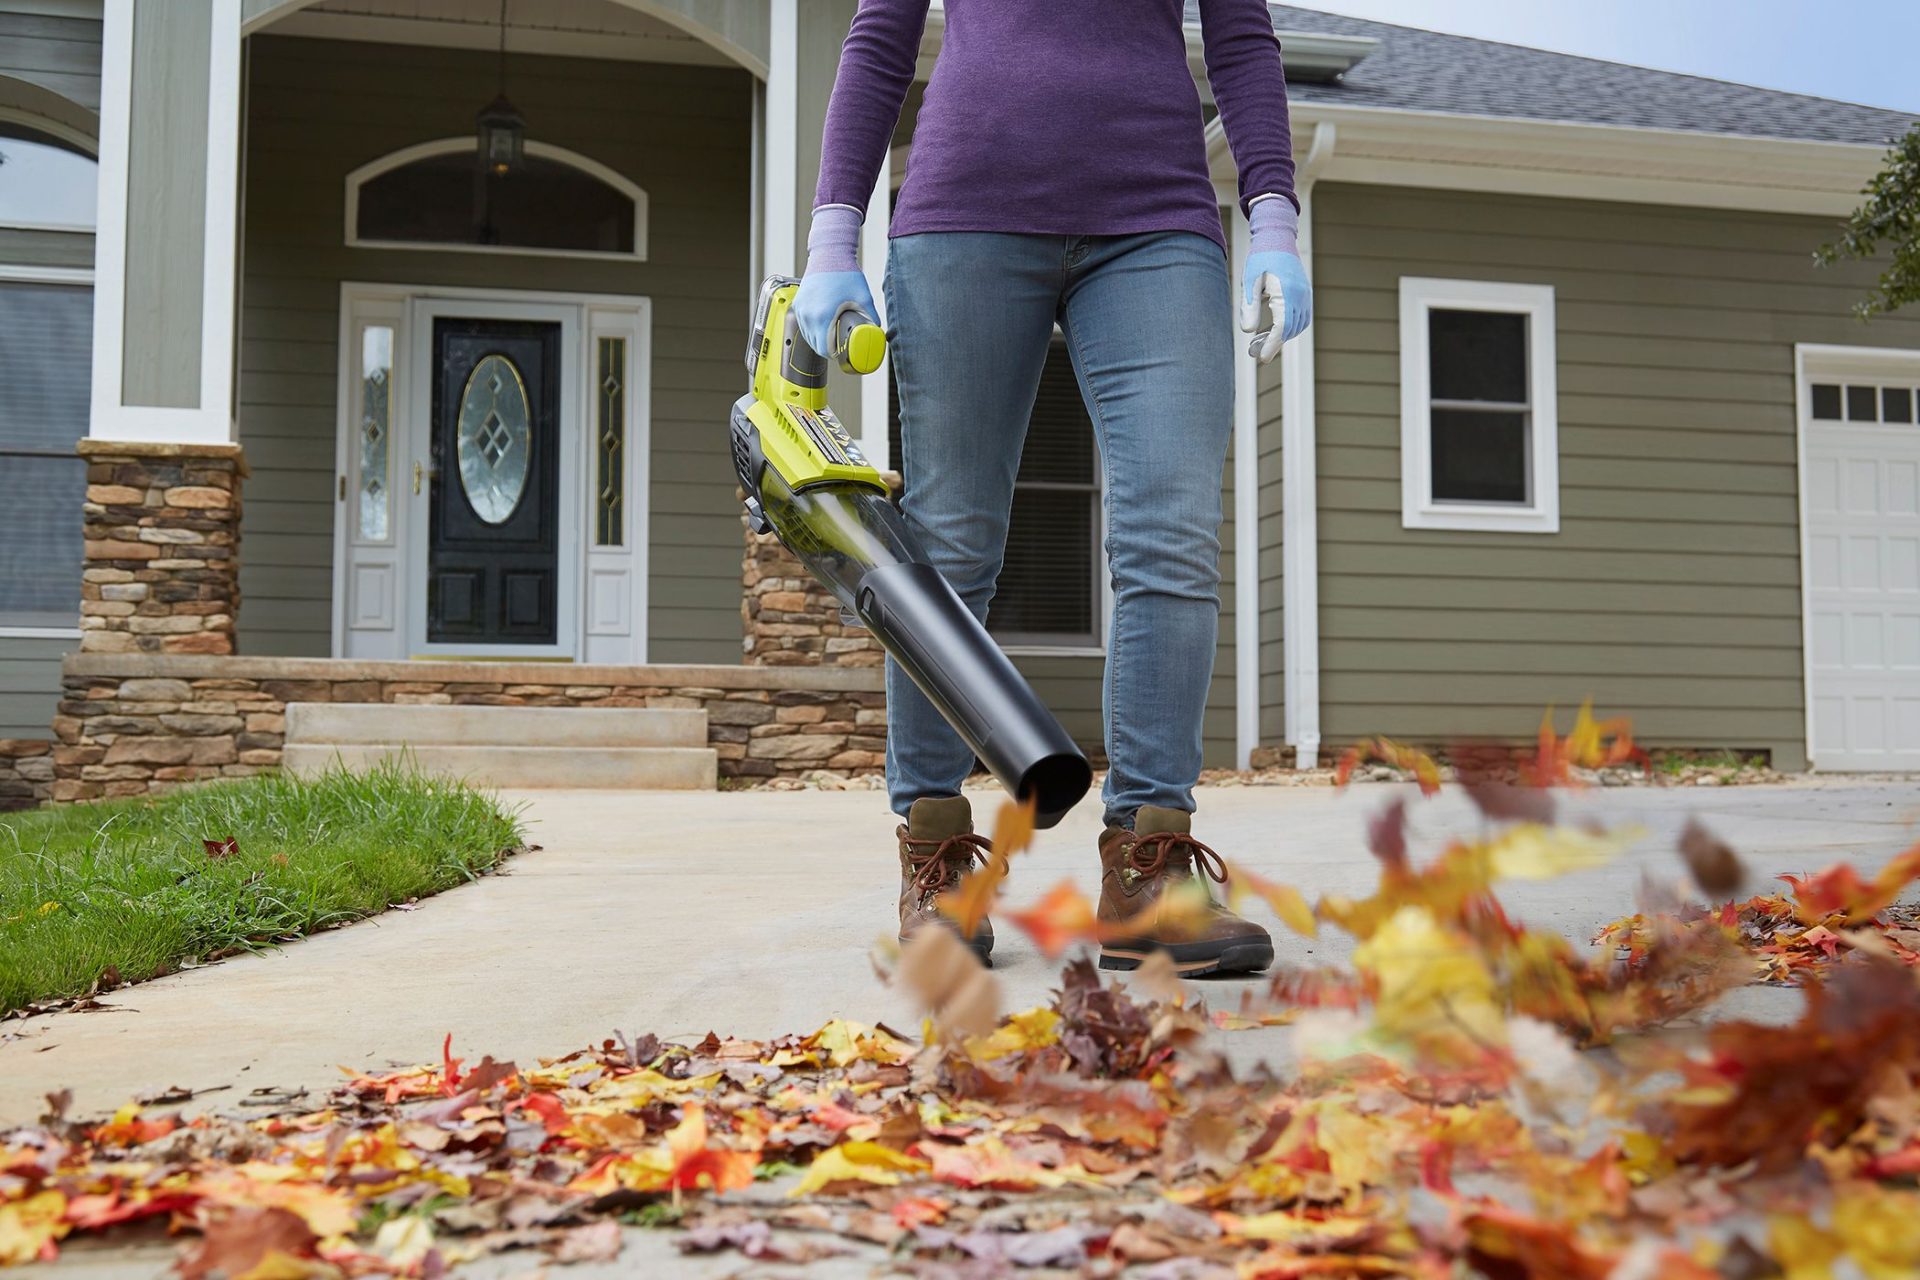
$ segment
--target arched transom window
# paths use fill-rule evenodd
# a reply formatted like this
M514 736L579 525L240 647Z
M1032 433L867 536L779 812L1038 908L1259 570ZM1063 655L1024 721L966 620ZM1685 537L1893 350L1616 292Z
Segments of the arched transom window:
M645 260L647 199L645 191L606 165L561 148L529 140L523 164L503 178L481 173L476 164L474 137L443 139L404 149L356 169L347 179L347 244L364 247L421 248Z

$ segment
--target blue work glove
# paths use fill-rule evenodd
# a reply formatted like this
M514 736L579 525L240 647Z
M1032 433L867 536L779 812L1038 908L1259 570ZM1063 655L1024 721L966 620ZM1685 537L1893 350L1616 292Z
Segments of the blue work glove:
M815 211L809 232L807 266L792 307L805 342L818 354L830 354L833 325L843 310L856 309L877 323L881 317L864 273L859 269L856 251L862 218L859 211L844 205L826 205Z
M1310 325L1312 318L1312 289L1297 249L1298 213L1291 201L1282 195L1257 200L1250 215L1250 249L1243 272L1241 326L1245 332L1258 332L1263 311L1270 308L1274 321L1251 351L1263 365L1278 353L1283 342L1295 338Z

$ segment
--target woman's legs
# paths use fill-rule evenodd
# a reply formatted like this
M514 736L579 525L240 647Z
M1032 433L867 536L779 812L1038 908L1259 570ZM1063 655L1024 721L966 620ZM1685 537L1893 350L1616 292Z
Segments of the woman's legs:
M898 238L891 242L885 287L891 358L901 404L902 512L927 554L975 616L984 619L1003 558L1014 483L1064 281L1062 238L990 233L933 233ZM891 807L903 817L917 798L956 795L973 762L972 752L892 659L887 660L887 773Z
M1225 255L1214 242L1189 232L1072 241L1061 324L1099 439L1105 477L1106 539L1114 601L1105 680L1106 744L1110 765L1103 795L1108 826L1129 826L1142 804L1190 812L1202 757L1202 724L1217 642L1221 490L1232 417L1232 311Z

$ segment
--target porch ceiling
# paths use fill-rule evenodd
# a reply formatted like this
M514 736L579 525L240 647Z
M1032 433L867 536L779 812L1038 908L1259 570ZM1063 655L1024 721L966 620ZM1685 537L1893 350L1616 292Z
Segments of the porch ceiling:
M764 77L766 52L764 0L512 0L507 6L507 48L511 52L704 65L742 65ZM269 29L275 34L491 50L499 45L501 7L492 0L244 0L248 35Z

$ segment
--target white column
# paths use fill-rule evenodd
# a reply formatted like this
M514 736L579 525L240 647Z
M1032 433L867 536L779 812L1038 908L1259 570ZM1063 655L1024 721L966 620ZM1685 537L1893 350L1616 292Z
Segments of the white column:
M197 404L154 405L126 389L129 351L136 361L152 350L157 334L126 327L129 270L149 271L151 261L175 246L159 243L142 221L146 208L131 208L130 172L134 113L165 110L167 93L196 92L194 85L181 91L177 79L199 71L167 66L159 54L135 48L135 0L107 0L103 13L100 161L97 215L91 437L122 442L225 444L234 440L234 385L238 247L241 90L241 0L210 0L210 43L204 77L207 111L203 152L181 156L180 171L166 180L204 185L203 215L198 228L188 224L183 233L200 236L204 257L197 321ZM146 70L139 82L160 86L136 103L136 61Z
M799 82L799 0L771 0L769 72L765 92L764 162L766 175L762 190L765 204L763 269L766 273L795 274L801 269L796 216L799 198L798 148Z
M882 161L861 234L862 265L875 299L884 309L883 288L889 245L888 231L891 200L891 152ZM890 456L888 436L890 360L883 360L881 367L861 380L861 448L871 464L884 470L896 463Z

